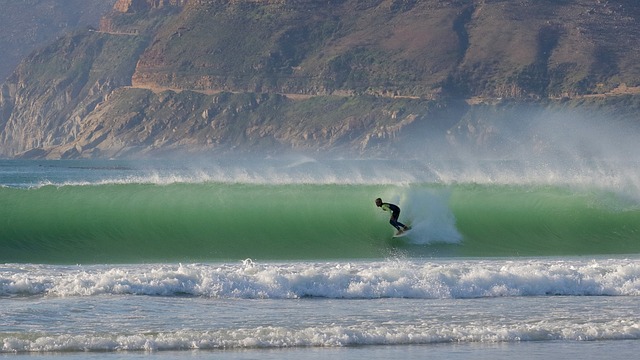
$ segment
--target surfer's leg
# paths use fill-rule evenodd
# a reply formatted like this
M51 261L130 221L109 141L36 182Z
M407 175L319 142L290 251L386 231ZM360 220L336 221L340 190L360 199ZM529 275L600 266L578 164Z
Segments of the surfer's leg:
M392 217L389 222L391 225L399 231L401 231L401 228L404 228L405 226L397 221L396 218L394 218Z
M400 211L393 212L393 213L390 221L395 228L401 232L406 231L411 229L410 227L398 221L399 217Z
M397 236L403 233L404 231L401 227L397 221L397 220L392 217L389 222L393 227L397 230L396 235Z

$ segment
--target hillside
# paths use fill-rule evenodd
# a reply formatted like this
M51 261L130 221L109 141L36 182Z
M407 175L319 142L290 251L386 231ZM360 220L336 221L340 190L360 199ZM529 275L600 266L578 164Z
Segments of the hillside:
M72 29L90 26L98 28L100 17L112 8L116 0L67 0L63 1L53 0L0 0L0 50L0 82L4 81L11 73L23 58L36 48L48 44Z
M324 1L262 0L117 0L113 10L101 20L99 31L81 30L63 37L27 57L2 87L0 99L0 155L55 158L157 156L175 153L232 152L329 151L368 155L406 152L405 144L416 144L425 154L437 147L458 147L469 144L481 150L509 152L504 140L514 131L522 131L543 112L559 110L594 115L594 110L632 129L638 128L640 72L639 59L640 7L634 0L604 1L580 0L555 1L539 0L490 1L482 0L334 0ZM533 111L534 118L520 116L523 106Z
M636 64L640 49L635 39L640 27L636 20L640 14L640 7L633 1L606 2L582 1L397 1L390 1L301 1L255 2L191 1L177 18L158 31L153 42L142 55L133 78L134 83L151 83L168 87L263 92L330 94L340 90L347 93L395 94L428 98L444 92L453 96L480 95L536 98L598 92L617 87L622 79L634 86L640 83L640 70Z

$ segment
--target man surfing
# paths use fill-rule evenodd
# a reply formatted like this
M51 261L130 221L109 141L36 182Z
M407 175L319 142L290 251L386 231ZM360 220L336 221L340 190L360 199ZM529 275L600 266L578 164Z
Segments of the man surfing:
M376 205L384 211L391 212L391 216L389 222L395 229L396 227L397 232L395 236L398 236L411 229L411 228L403 224L398 221L400 212L400 208L397 205L389 203L384 203L380 197L375 200Z

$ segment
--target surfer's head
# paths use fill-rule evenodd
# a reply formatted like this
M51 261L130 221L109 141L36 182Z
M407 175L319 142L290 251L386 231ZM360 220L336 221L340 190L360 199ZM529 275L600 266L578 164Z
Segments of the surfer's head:
M382 206L382 200L381 198L377 198L376 200L375 198L375 203L378 207Z

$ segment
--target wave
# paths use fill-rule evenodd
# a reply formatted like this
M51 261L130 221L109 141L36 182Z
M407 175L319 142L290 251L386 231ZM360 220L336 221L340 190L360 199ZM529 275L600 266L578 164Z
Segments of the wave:
M438 326L394 325L385 324L374 326L367 324L356 326L328 326L297 328L289 328L274 326L265 326L257 328L223 329L204 331L191 331L187 330L171 332L109 335L105 334L59 335L33 336L26 339L15 336L5 338L0 353L45 352L49 353L72 352L170 351L193 350L264 349L323 347L336 347L374 345L414 345L456 343L499 343L535 341L586 341L609 340L639 340L640 336L634 323L621 320L594 324L572 324L568 327L563 321L549 321L545 323L522 324L506 330L502 325L480 324L438 324Z
M635 259L569 260L530 260L506 261L501 260L425 261L330 262L320 263L299 262L291 263L256 263L250 260L232 264L159 264L108 266L102 265L61 267L52 265L6 265L0 269L0 296L36 296L59 297L112 295L189 296L223 299L296 299L312 297L336 299L368 299L391 298L414 299L459 299L497 297L556 296L640 296L640 261Z
M237 263L110 265L69 266L33 264L6 264L0 268L0 296L22 302L21 297L35 298L36 303L47 302L57 310L60 303L85 304L70 309L88 308L93 321L95 302L122 300L130 304L153 302L148 308L163 307L174 308L179 298L188 301L182 305L193 308L201 322L185 321L191 326L185 329L182 322L168 328L161 319L163 330L156 331L129 325L136 313L122 320L130 326L113 325L102 331L91 330L65 331L49 326L40 331L0 332L3 345L0 353L116 351L137 351L292 348L453 343L491 343L535 341L639 340L640 332L628 309L635 309L635 297L640 296L640 259L619 258L615 259L561 259L481 260L309 262L275 263L259 263L248 260ZM407 313L407 319L335 322L329 318L315 324L312 316L308 322L282 321L264 324L262 320L247 323L232 319L229 324L215 324L215 310L225 312L225 304L233 303L234 308L261 306L270 309L291 306L305 318L304 309L332 303L333 299L358 299L355 303L340 303L339 307L352 306L355 313L361 307L375 313L376 303L386 301L381 307L398 306L394 299L400 299L406 308L430 308L425 318ZM543 313L532 313L530 317L504 316L496 309L496 317L472 315L475 306L486 307L485 298L491 298L491 305L499 307L509 300L512 310L521 304L537 304ZM602 300L587 301L586 296L617 296L607 300L607 305L618 304L600 317ZM557 306L557 295L565 297L560 307L547 312L544 298L552 295ZM577 303L580 314L564 317L561 307L573 308ZM466 302L461 315L457 299L481 298L479 303ZM310 304L289 300L314 297ZM438 299L443 299L452 306L445 311ZM153 296L153 299L136 300L136 296ZM112 324L109 318L103 318L98 322ZM316 303L317 298L328 299L324 304ZM193 313L182 313L178 318L190 317ZM208 309L203 317L199 305ZM436 299L428 304L423 299ZM587 322L582 311L589 315ZM148 315L157 318L153 311ZM238 299L248 299L248 304Z
M559 161L551 159L505 160L486 160L457 158L420 160L416 159L395 160L373 159L348 159L320 160L298 155L258 159L254 158L161 160L130 161L124 160L0 160L0 187L35 188L45 186L127 184L148 184L165 185L181 183L198 184L209 183L277 185L308 184L327 185L407 185L424 183L449 185L456 184L577 186L614 190L639 199L640 188L639 177L639 163L630 159L625 161L606 159Z
M30 188L0 188L0 198L4 206L0 210L0 262L40 263L114 263L170 261L195 262L251 258L264 260L385 258L391 256L422 257L574 255L595 254L635 254L640 252L640 206L635 200L601 190L573 190L567 187L496 185L448 185L416 184L403 186L381 185L324 185L302 184L280 185L213 183L138 184L109 184L49 186ZM410 234L400 240L391 240L392 229L385 214L372 203L379 196L402 207L401 219L414 227Z

